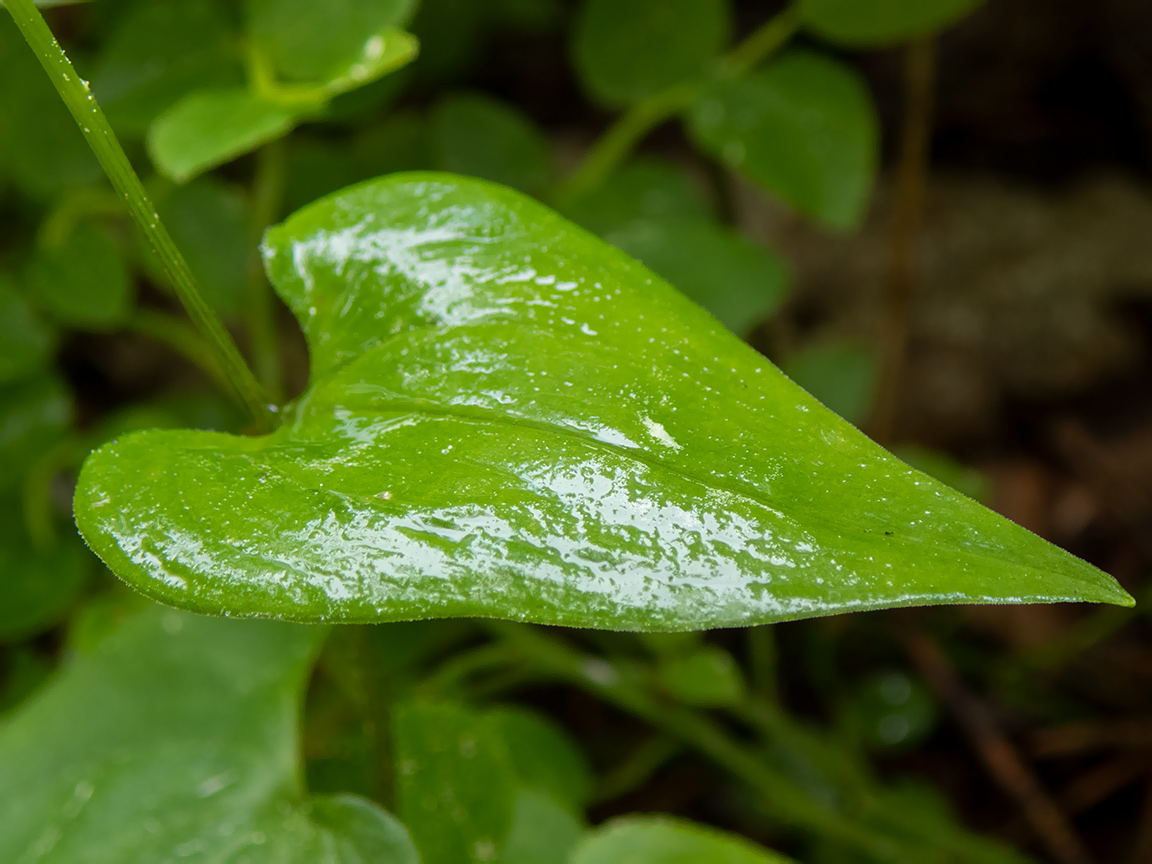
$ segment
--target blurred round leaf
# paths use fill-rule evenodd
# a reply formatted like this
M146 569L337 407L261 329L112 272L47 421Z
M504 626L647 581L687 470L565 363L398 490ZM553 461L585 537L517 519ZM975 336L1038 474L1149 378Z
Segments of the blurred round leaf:
M12 488L18 483L36 456L57 442L70 425L72 418L72 402L68 390L57 377L45 373L0 387L0 490Z
M588 835L573 853L570 864L686 864L789 864L790 859L759 846L742 837L689 821L662 816L630 816L613 820Z
M455 94L441 101L434 110L430 119L430 133L432 148L439 167L447 171L479 177L524 190L539 190L550 182L552 171L548 143L529 118L513 106L480 94Z
M87 222L78 224L59 244L37 249L26 271L28 289L34 301L62 324L79 328L101 330L113 328L123 323L131 312L133 288L131 276L120 249L107 232Z
M234 33L218 4L207 0L183 0L179 2L139 3L131 7L102 45L96 64L92 87L108 117L120 134L142 135L156 116L192 90L242 84L243 76L233 47Z
M788 356L781 365L782 370L796 383L827 407L849 422L859 426L864 422L872 406L878 384L879 360L873 350L853 343L839 341L809 345Z
M705 89L689 113L690 128L701 146L726 164L742 171L793 207L830 229L843 230L857 226L865 213L877 169L878 124L866 85L853 68L823 55L805 51L793 51L744 79L718 79Z
M497 854L512 825L518 788L503 739L494 728L479 722L480 716L459 706L413 702L400 706L395 713L398 810L420 853L421 864L449 864L498 860Z
M734 333L745 334L775 311L787 295L791 276L786 263L773 250L751 241L724 225L696 220L670 219L642 219L603 235L605 240L645 264L683 293L704 307Z
M246 7L249 30L257 45L268 54L278 74L289 80L319 82L336 77L363 55L367 44L383 30L407 23L416 5L415 0L326 0L322 4L311 0L247 0Z
M670 86L702 74L725 46L730 30L730 12L727 0L585 0L575 23L573 51L576 70L584 87L595 98L611 106L639 101Z
M608 180L574 199L564 202L563 209L564 215L600 236L620 228L633 220L652 218L709 221L713 219L712 208L701 190L684 169L670 162L648 158L633 161L611 175Z
M40 201L52 200L68 188L98 182L103 176L100 167L72 118L7 12L0 15L0 167L23 194Z
M990 501L992 491L989 479L978 471L956 460L946 453L928 448L915 446L902 446L894 449L896 455L911 466L948 485L971 498L986 504Z
M252 250L252 217L248 200L243 189L209 176L199 178L185 185L156 189L153 198L157 211L186 260L204 296L212 307L226 317L239 315L243 308ZM153 276L161 281L167 281L158 261L153 261Z
M61 532L43 547L34 544L28 534L19 507L6 501L0 508L0 641L16 640L36 634L57 623L73 600L85 580L88 568L94 561L71 526Z
M882 45L903 41L941 29L953 23L981 4L984 0L800 0L799 7L803 21L809 29L828 40L850 45Z
M874 749L911 748L921 742L932 730L937 714L934 699L922 684L902 671L887 671L870 676L855 689L848 706L848 722L866 744Z
M568 864L571 852L579 842L584 831L584 823L570 811L558 805L553 797L532 789L521 789L517 794L511 826L499 858L500 864Z
M563 730L543 716L523 710L506 708L490 711L485 720L505 741L511 765L520 783L525 787L542 790L558 801L567 803L574 812L579 812L590 795L592 784L592 775L582 753Z
M54 336L50 328L39 319L27 302L15 289L7 277L0 274L0 384L23 377L43 367L49 358L54 342Z
M432 159L430 152L428 123L424 117L413 112L399 112L360 133L352 142L349 155L359 177L370 178L393 172L427 169L431 167Z
M715 646L705 646L686 657L674 657L663 660L658 667L658 679L662 687L671 695L685 704L703 707L714 707L738 704L744 696L745 686L739 667L729 653Z
M149 155L160 172L178 183L183 183L206 170L228 162L288 133L297 122L297 113L284 105L271 101L239 88L197 91L181 99L158 117L149 129L147 143Z

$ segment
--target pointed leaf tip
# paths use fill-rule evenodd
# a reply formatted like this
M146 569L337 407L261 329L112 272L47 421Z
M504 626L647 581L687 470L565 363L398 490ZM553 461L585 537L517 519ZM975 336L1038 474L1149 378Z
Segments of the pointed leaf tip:
M433 617L482 616L608 629L677 630L746 625L866 609L939 603L1020 603L1082 600L1131 604L1112 578L899 461L827 410L700 309L639 264L520 193L484 182L440 174L406 174L370 181L320 200L267 233L263 250L270 277L305 329L311 353L312 383L278 431L260 439L187 431L145 432L109 445L89 458L75 497L77 521L90 544L119 575L154 597L198 611L309 620L386 621Z

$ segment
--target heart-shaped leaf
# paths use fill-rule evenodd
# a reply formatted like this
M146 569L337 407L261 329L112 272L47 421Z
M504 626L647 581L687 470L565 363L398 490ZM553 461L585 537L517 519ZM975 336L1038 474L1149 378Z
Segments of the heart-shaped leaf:
M415 864L418 858L403 826L367 801L349 795L305 801L297 776L295 714L311 657L323 631L266 622L235 622L152 608L130 619L88 655L80 656L0 731L0 860L146 864L176 860L356 864L365 860Z
M380 621L457 616L487 616L598 628L676 630L753 624L863 609L936 603L1084 600L1130 604L1132 600L1111 578L895 459L819 404L696 306L639 264L525 196L481 181L430 173L377 179L325 198L268 232L264 252L270 277L303 325L311 349L312 383L275 433L258 439L183 430L130 435L92 454L81 473L75 501L77 524L92 547L120 577L163 601L199 611L312 620Z

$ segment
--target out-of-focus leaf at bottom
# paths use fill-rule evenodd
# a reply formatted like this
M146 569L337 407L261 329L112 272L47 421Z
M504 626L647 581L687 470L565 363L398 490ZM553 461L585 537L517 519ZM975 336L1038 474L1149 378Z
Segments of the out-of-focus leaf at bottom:
M77 657L0 729L0 861L81 864L153 864L160 861L366 864L379 861L413 864L418 860L403 828L388 814L357 798L306 800L297 778L296 716L304 678L323 630L268 622L235 622L152 608L130 619L89 654Z
M559 731L529 712L499 711L483 714L458 705L412 701L401 706L396 715L397 790L400 810L420 851L422 864L458 864L500 861L509 864L565 864L584 826L573 804L587 795L588 780L579 752Z
M481 181L439 174L406 174L366 182L315 203L267 233L264 256L271 280L303 325L311 353L311 384L275 433L257 439L188 431L143 432L110 443L87 459L74 506L83 535L114 572L153 597L196 611L354 622L481 616L610 629L677 630L746 625L882 607L968 602L1133 601L1110 577L904 464L837 417L651 271L522 194Z
M615 820L588 836L577 848L571 858L571 864L690 864L790 864L791 859L761 847L744 838L685 820L656 816L652 817L627 817Z

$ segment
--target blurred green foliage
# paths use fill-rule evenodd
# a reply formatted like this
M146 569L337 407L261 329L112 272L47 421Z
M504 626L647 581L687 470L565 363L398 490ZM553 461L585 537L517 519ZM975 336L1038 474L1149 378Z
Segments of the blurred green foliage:
M736 835L667 817L630 817L589 828L588 806L608 777L618 801L691 751L712 764L727 823L812 861L1009 862L1020 856L970 833L926 790L879 781L865 754L908 748L933 733L937 708L917 680L884 664L836 694L836 724L818 729L783 710L766 688L776 662L752 631L748 652L732 634L647 641L624 634L582 635L576 649L546 631L517 631L453 621L368 627L357 637L289 625L208 619L158 608L126 595L72 532L69 491L86 452L132 430L184 425L241 432L246 422L217 390L199 336L180 320L161 270L105 188L99 167L6 13L0 12L0 654L0 859L113 862L182 860L463 862L773 862L787 859ZM735 227L715 167L733 168L782 205L833 231L852 230L865 214L877 170L878 120L861 75L824 46L888 45L948 26L976 4L968 0L799 0L778 32L805 31L802 50L750 39L734 64L732 8L722 0L582 0L574 7L548 0L343 0L321 3L298 0L100 0L60 10L50 19L110 118L207 296L256 354L290 357L292 340L254 262L257 237L288 212L340 187L391 171L434 167L496 180L526 190L654 269L741 336L764 324L789 298L788 256ZM539 35L571 57L570 78L592 107L622 110L591 150L597 170L587 173L504 87L490 93L475 72L490 44ZM858 345L819 344L784 358L784 369L842 417L861 423L875 387L875 359ZM981 478L938 453L907 452L908 461L978 499L987 493ZM696 152L635 156L639 140L660 122L682 120ZM555 695L549 717L514 700L536 684ZM206 367L163 373L177 354Z

